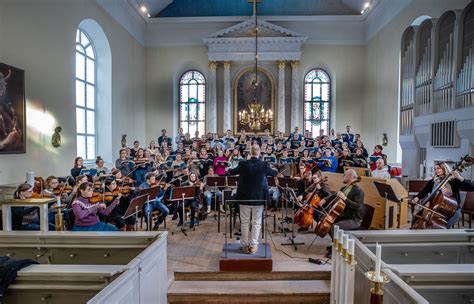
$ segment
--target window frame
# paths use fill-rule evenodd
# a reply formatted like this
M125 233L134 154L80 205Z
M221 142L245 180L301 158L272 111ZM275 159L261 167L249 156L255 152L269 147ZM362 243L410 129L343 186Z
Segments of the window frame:
M74 72L76 103L75 101L76 123L76 155L84 158L84 162L94 162L97 154L97 144L98 140L97 127L97 113L98 109L97 94L98 83L97 61L98 61L96 48L91 37L85 30L80 27L78 27L76 31L75 54L75 74ZM84 80L77 77L77 58L78 54L84 57ZM80 82L84 85L84 105L82 106L77 104L77 83ZM94 133L92 134L87 132L87 113L92 111L94 118ZM84 112L84 132L78 132L77 125L77 114L79 110ZM94 64L94 82L90 82L87 76L87 60L90 59ZM93 87L94 91L94 108L88 107L87 90L88 85ZM84 137L84 147L85 155L78 155L79 150L78 143L78 137L80 136ZM88 148L87 139L93 137L94 145L93 158L88 153ZM89 41L89 43L84 45L82 42L77 41L77 37L81 37L82 33ZM92 58L87 54L86 49L91 45L94 58ZM78 45L82 49L83 53L77 50Z
M178 85L178 129L183 127L184 133L188 133L190 123L195 121L196 125L196 129L200 135L206 134L206 127L207 97L207 79L203 73L196 69L190 69L181 74L179 78ZM189 102L189 97L190 93L189 89L190 85L188 80L187 84L182 84L183 78L189 73L193 73L193 76L190 81L195 79L197 82L197 95L199 99L199 86L202 85L204 92L203 96L204 100L193 103ZM199 116L200 110L196 108L196 119L190 120L190 112L189 107L187 113L187 119L182 121L181 116L181 105L191 104L204 105L204 119L199 121ZM188 86L188 101L182 101L182 86ZM194 73L201 75L203 79L203 83L199 83L195 77L194 78ZM199 130L199 123L203 123L204 127L203 131ZM183 124L187 124L187 128L181 125ZM195 135L189 132L192 138Z
M328 128L325 134L329 137L332 123L332 79L330 75L326 70L322 68L317 67L309 70L305 74L303 80L303 131L306 131L306 122L314 123L313 121L318 122L321 127L322 123L327 121ZM306 118L306 103L312 104L317 103L323 104L323 103L327 104L328 108L328 114L327 119L320 119L319 120ZM306 80L309 74L314 71L320 71L325 74L328 80L327 82L320 81L320 82L314 82L314 80L310 82ZM311 100L306 100L306 85L310 84L313 91L312 84L316 84L318 83L321 85L320 88L320 95L311 94ZM322 90L324 84L328 84L328 100L326 101L322 100L323 91ZM320 128L315 135L311 128L311 130L309 130L312 134L313 138L319 136L319 132ZM321 97L319 101L313 100L317 96ZM320 115L321 118L324 116ZM322 113L320 109L320 113L323 114Z

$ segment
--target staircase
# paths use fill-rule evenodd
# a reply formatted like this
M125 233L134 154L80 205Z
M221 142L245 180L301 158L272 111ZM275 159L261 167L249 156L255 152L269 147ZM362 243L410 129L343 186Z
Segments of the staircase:
M175 272L173 282L168 291L168 302L177 304L192 303L306 303L329 303L330 291L330 273L329 269L314 271L284 271L262 272Z

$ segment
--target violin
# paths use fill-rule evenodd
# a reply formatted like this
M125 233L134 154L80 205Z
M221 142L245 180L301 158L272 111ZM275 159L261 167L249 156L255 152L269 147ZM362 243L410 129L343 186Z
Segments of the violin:
M330 208L328 212L326 212L318 223L315 229L315 233L322 238L324 238L330 230L334 223L340 215L344 210L346 206L345 202L337 196L329 203ZM347 190L351 186L361 181L361 177L357 177L357 179L347 185L340 191L343 192Z
M125 177L121 179L116 179L116 181L118 184L125 185L131 185L135 183L135 182L132 178L128 177Z
M448 220L456 213L458 203L454 197L446 196L441 190L452 178L452 172L455 171L461 172L466 168L472 165L473 161L473 158L466 154L460 161L456 163L452 171L443 178L433 190L431 194L426 197L427 198L422 199L420 203L416 204L424 209L416 215L411 227L411 229L448 229L447 224ZM426 207L427 203L429 207Z
M304 228L307 228L313 224L314 218L314 211L320 206L321 198L317 194L318 189L315 183L314 185L314 189L309 193L305 196L304 201L307 203L295 213L294 219L294 223ZM327 182L327 175L319 182Z

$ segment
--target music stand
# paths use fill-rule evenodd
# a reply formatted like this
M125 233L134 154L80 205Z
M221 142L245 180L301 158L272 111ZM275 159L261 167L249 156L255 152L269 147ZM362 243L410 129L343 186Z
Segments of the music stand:
M275 177L271 176L267 176L267 180L269 188L270 187L277 187Z
M385 198L384 222L384 229L388 229L391 221L390 219L388 225L387 223L387 206L388 208L387 200L391 201L396 202L398 207L397 206L398 210L400 207L401 200L397 197L392 188L391 185L375 181L373 182L380 196ZM389 214L388 216L391 220L392 218Z
M137 196L147 195L147 199L146 204L148 208L149 202L155 200L159 192L159 186L155 186L153 187L147 188L139 190ZM147 215L146 213L147 219L147 231L151 231L151 214L153 210L151 210Z
M133 215L137 216L139 212L143 209L144 204L148 201L148 195L146 194L144 195L138 196L132 199L125 213L122 217L124 220ZM135 221L135 229L137 232L138 228L138 221Z
M196 188L195 186L187 186L185 187L178 187L174 188L171 194L170 202L171 201L182 201L182 219L183 223L181 227L181 232L187 237L186 230L184 227L186 223L184 219L185 217L185 200L188 199L194 199ZM174 232L171 233L174 234Z
M391 185L375 181L373 182L380 196L386 198L384 199L392 201L394 202L401 203L401 200L397 197L392 188Z
M292 203L293 216L292 220L292 224L291 235L289 238L289 243L283 243L280 245L285 246L294 246L295 250L297 250L297 246L299 245L303 245L306 243L302 242L295 242L296 237L295 232L295 225L294 220L296 212L295 209L295 205L298 205L299 207L303 207L299 202L297 198L296 194L292 188L287 188L287 193L289 193L289 198L291 199Z
M236 222L235 204L233 204L229 206L230 216L230 238L232 238L232 230L235 225ZM232 192L234 192L234 190L223 190L222 193L222 200L224 205L226 205L226 201L233 200L235 200L236 196L236 194ZM233 223L232 221L233 219Z
M236 187L237 187L239 177L237 176L227 176L227 184L226 186L231 188Z
M214 197L214 204L215 210L217 214L214 215L214 218L218 220L218 233L220 233L220 213L218 209L217 208L217 195L216 193L218 189L216 188L221 187L225 187L226 185L226 180L227 180L225 176L211 176L207 177L207 185L211 187L215 187L215 191L210 191L213 193Z

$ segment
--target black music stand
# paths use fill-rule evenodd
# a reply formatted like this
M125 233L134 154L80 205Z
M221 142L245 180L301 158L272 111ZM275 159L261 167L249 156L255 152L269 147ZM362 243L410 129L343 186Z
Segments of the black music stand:
M389 200L397 203L401 203L401 200L397 197L392 188L391 185L375 181L373 182L380 196L386 198L384 199Z
M143 209L144 204L148 202L148 194L143 194L145 195L137 196L132 199L125 213L122 217L123 219L127 219L129 217L134 215L137 216L139 212ZM135 231L138 231L138 221L135 221Z
M234 188L237 187L239 177L237 176L227 176L227 184L226 186L230 188Z
M271 176L267 176L267 180L269 188L270 187L277 187L276 182L276 181L275 177Z
M234 226L235 228L236 218L236 212L235 208L236 204L232 204L229 206L230 216L230 237L232 240L232 234ZM226 201L230 201L235 200L236 196L236 194L232 194L234 190L223 190L222 193L222 201L224 205L226 205Z
M397 197L392 188L391 185L375 181L373 182L380 196L385 198L384 222L384 229L388 229L390 227L392 220L391 221L392 218L389 214L389 221L387 225L387 206L388 208L387 200L391 201L396 202L398 207L396 208L400 209L400 206L401 200Z
M146 205L148 206L150 202L151 201L155 200L159 192L160 187L159 186L156 186L152 187L139 190L138 194L136 195L139 196L146 195L147 197ZM153 210L151 210L149 214L146 214L147 218L147 231L151 231L151 214ZM166 220L165 222L165 229L166 227Z
M185 227L186 221L184 220L185 216L185 200L188 199L194 199L196 188L195 186L187 186L185 187L178 187L174 188L171 194L170 202L171 201L182 201L182 219L183 223L181 227L181 232L186 236L187 236ZM174 232L171 233L174 234Z
M214 205L216 213L213 217L218 220L218 233L220 233L220 213L218 209L217 208L217 196L216 192L218 187L225 187L227 179L226 176L209 176L206 181L207 185L211 187L215 187L215 191L212 191L214 196Z
M298 189L297 183L295 179L283 177L279 177L278 180L279 185L285 190L285 217L283 217L283 212L282 210L281 232L286 236L286 232L284 228L284 223L287 222L287 223L291 222L291 236L289 236L289 242L280 244L283 246L293 246L297 250L297 245L304 245L304 242L295 242L296 237L295 233L294 216L296 212L295 207L296 202L295 200L296 196L294 190ZM288 217L288 201L292 200L291 201L292 217Z

